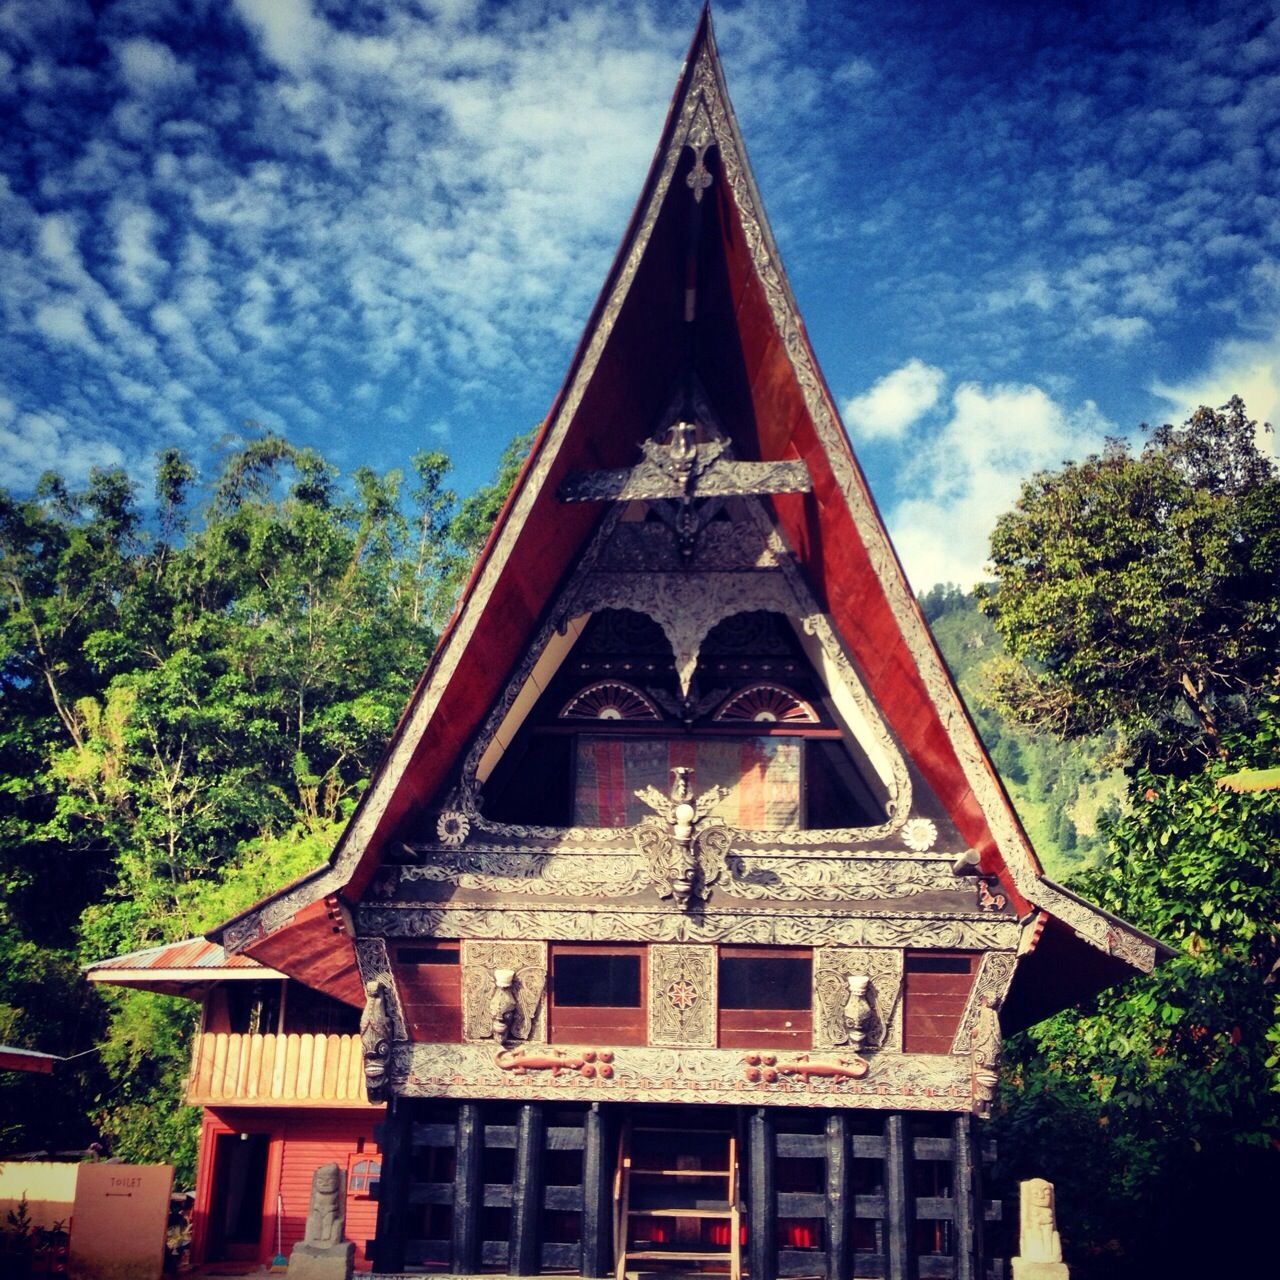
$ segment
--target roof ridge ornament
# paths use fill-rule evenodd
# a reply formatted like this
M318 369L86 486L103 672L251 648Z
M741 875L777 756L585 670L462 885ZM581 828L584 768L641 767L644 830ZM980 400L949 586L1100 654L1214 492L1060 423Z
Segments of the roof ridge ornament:
M685 180L692 192L695 202L700 203L705 192L713 184L713 176L705 165L705 155L709 148L717 143L705 99L701 99L696 109L685 138L685 144L694 152L694 163Z
M605 501L615 502L681 500L811 492L812 482L806 465L802 460L766 461L733 461L730 440L705 428L700 422L680 418L666 430L640 444L641 460L632 467L570 474L560 486L557 496L564 502ZM710 438L698 440L700 433Z

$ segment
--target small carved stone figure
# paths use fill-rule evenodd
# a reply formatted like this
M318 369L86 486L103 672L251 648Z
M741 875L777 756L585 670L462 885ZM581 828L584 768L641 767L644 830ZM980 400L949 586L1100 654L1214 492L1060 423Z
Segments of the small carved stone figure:
M373 979L366 984L366 1004L360 1020L360 1033L364 1057L366 1088L370 1100L379 1101L385 1097L394 1031L388 1007L388 995L382 979Z
M505 1046L517 1039L516 1026L520 1011L514 988L516 984L516 972L510 969L495 969L493 973L494 991L490 999L488 1009L493 1037Z
M1013 1280L1068 1280L1068 1269L1062 1260L1061 1240L1056 1226L1054 1186L1044 1179L1031 1179L1020 1183L1020 1233L1019 1256L1012 1260Z
M869 976L862 974L848 974L847 979L849 996L843 1011L847 1032L848 1043L855 1052L860 1052L866 1041L873 1017L873 1010L868 994L870 983Z
M344 1174L336 1163L329 1163L318 1167L313 1176L311 1194L303 1243L327 1248L341 1244L344 1225Z
M985 1118L989 1113L998 1081L1003 1045L996 999L989 995L981 995L978 1000L978 1008L971 1034L971 1062L974 1079L975 1096L979 1115Z
M327 1163L316 1169L313 1178L303 1240L295 1245L289 1258L288 1271L291 1280L352 1280L354 1258L354 1243L344 1240L345 1212L345 1174L337 1163Z

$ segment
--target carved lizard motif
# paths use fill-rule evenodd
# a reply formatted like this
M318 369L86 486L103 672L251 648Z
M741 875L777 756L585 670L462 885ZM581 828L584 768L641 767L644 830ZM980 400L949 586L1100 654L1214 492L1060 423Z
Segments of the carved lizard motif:
M869 1063L858 1055L851 1058L839 1057L823 1061L811 1061L808 1054L802 1054L788 1062L779 1062L775 1055L748 1054L743 1060L747 1080L753 1083L768 1084L775 1083L783 1076L799 1077L807 1084L811 1078L860 1079L869 1072Z
M587 1079L595 1078L610 1079L614 1073L612 1051L590 1049L572 1053L561 1049L534 1050L520 1049L506 1049L494 1054L493 1061L499 1069L521 1075L531 1071L550 1071L553 1077L558 1077L561 1072L573 1072Z

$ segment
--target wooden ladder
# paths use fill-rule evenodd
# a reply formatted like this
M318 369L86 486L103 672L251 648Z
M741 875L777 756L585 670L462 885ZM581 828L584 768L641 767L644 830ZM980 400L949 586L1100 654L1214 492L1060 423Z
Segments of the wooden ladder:
M728 1276L726 1280L741 1280L741 1217L736 1135L730 1131L634 1125L628 1120L620 1132L615 1187L615 1218L616 1280L629 1280L652 1268L643 1264L674 1264L682 1271L712 1271ZM633 1225L642 1218L669 1221L676 1236L670 1248L633 1238ZM703 1240L703 1224L709 1220L728 1224L728 1244L721 1248L709 1248Z

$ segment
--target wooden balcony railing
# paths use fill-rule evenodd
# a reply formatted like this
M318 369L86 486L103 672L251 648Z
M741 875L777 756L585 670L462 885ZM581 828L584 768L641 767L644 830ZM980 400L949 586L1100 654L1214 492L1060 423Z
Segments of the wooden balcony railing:
M196 1035L186 1098L187 1104L207 1106L227 1105L294 1106L367 1106L361 1043L359 1035L289 1034L250 1034L207 1032Z

